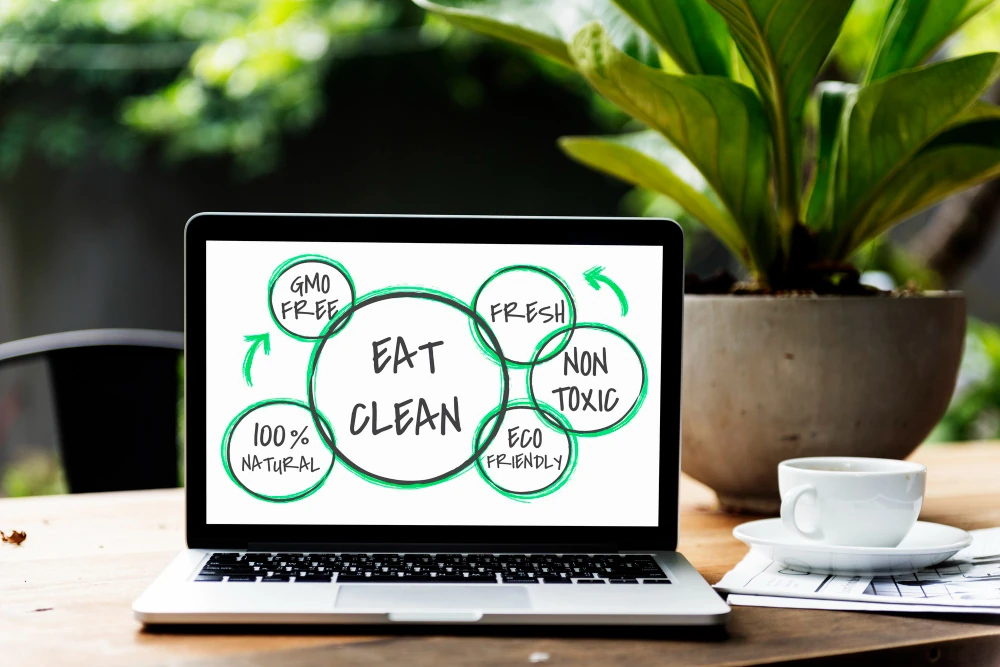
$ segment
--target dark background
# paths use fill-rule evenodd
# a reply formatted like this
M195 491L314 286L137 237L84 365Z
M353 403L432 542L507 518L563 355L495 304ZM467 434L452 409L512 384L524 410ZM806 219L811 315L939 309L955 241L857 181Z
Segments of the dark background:
M485 52L469 65L470 74L486 82L483 102L470 110L443 94L437 53L421 53L404 60L387 56L350 60L330 74L324 94L337 101L312 129L285 140L280 168L254 179L239 176L229 157L202 157L177 165L166 164L153 145L134 166L123 168L97 156L86 156L69 168L54 166L38 156L28 160L11 179L0 185L0 260L3 289L0 293L0 338L5 340L65 330L96 327L136 327L182 330L182 229L189 216L202 211L234 211L555 215L618 215L627 186L570 162L556 147L557 138L566 134L591 134L602 131L578 96L537 76L515 87L494 85L508 55Z

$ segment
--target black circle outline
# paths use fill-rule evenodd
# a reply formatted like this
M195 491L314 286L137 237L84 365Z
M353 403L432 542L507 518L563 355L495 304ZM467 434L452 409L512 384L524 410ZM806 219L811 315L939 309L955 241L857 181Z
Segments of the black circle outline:
M320 480L306 490L286 498L277 498L253 491L240 480L231 463L231 441L239 425L246 417L259 409L275 405L288 405L302 409L308 409L302 404L293 399L268 399L259 402L251 409L242 414L229 428L229 432L226 441L226 463L231 473L230 479L236 482L239 487L252 496L261 500L274 503L287 503L296 501L313 494L324 485L332 471L337 459L336 453L324 441L323 443L327 450L331 452L331 464ZM328 421L325 416L321 415L314 411L308 410L312 415L314 423L318 415L323 421Z
M570 327L567 338L561 343L561 347L555 350L548 359L538 360L533 359L527 362L522 362L507 358L498 346L493 350L494 354L520 369L531 368L538 364L545 363L559 354L570 343L578 319L576 303L571 290L562 278L547 268L524 264L517 264L499 269L486 279L477 289L471 303L471 308L478 313L477 308L478 300L482 292L489 283L500 276L513 271L528 271L540 274L555 282L569 301L572 315L569 324L556 329L561 329L566 326ZM479 331L477 327L477 336Z
M326 433L321 422L315 419L320 413L316 407L315 390L315 378L321 352L327 341L343 328L338 324L333 324L316 343L307 372L307 396L309 408L314 414L314 420L325 443L342 463L353 471L383 483L399 487L426 486L445 481L470 468L478 458L494 440L501 426L499 419L483 446L474 450L472 455L461 464L448 472L423 480L399 480L372 473L351 461L336 445L332 433ZM382 301L399 298L412 298L432 300L454 308L486 327L486 331L497 350L501 350L499 342L486 321L474 310L454 297L442 295L435 292L404 288L400 290L373 294L360 300L341 313L338 317L350 318L359 309ZM503 383L499 415L505 415L509 401L510 385L509 371L506 360L501 357L500 363Z
M513 496L531 496L537 494L543 494L547 489L560 483L563 477L573 471L573 462L569 458L578 458L578 451L574 457L573 436L570 430L559 424L559 430L567 439L569 457L563 470L557 478L542 488L531 491L514 491L500 485L488 475L482 467L481 456L477 457L475 464L478 471L487 479L489 484L505 494ZM516 410L527 410L544 415L547 411L543 408L539 408L532 405L510 406L503 414L504 418L507 413ZM490 415L489 419L497 419L501 417L499 412L495 415ZM551 422L550 418L546 417L546 421Z
M646 365L638 348L631 339L620 332L611 334L626 342L636 355L641 367L641 380L639 394L623 416L611 424L598 429L585 430L569 429L571 433L583 437L607 434L614 431L620 425L634 417L633 413L645 398L643 389L647 387L648 377ZM534 365L528 369L527 378L528 399L534 407L538 405L533 384L533 374L535 367ZM591 329L600 331L609 332L605 325L593 322L574 325L573 329ZM554 336L562 332L562 327L543 338L536 349L535 356L539 354ZM540 411L542 416L557 429L564 430L564 426L552 422L550 418ZM573 422L563 412L559 411L568 421Z
M290 270L302 264L309 263L319 263L335 269L339 273L343 276L350 288L352 306L357 301L356 289L352 277L342 268L336 264L325 261L318 256L309 256L287 266L277 276L270 280L268 291L268 308L273 321L283 333L300 342L312 342L318 340L324 333L314 336L302 336L293 332L284 326L274 312L273 305L273 293L275 285L282 276ZM338 325L338 330L349 323L350 318L348 318Z

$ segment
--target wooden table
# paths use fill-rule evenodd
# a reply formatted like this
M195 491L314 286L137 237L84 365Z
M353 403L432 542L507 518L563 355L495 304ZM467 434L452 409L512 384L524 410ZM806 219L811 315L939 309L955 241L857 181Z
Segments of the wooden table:
M21 547L0 543L0 664L14 665L264 665L436 665L451 664L737 665L813 660L810 664L840 664L849 653L852 665L1000 664L1000 617L922 617L844 612L751 608L734 608L727 631L706 633L663 629L618 630L533 628L497 630L479 628L399 630L387 635L385 628L258 629L224 628L145 631L132 617L130 604L183 545L183 491L156 491L0 500L0 529L23 528L29 537ZM929 466L928 496L922 518L973 529L1000 525L1000 443L921 447L913 458ZM711 583L716 581L745 554L745 547L730 536L732 527L748 518L720 514L708 489L687 478L682 483L681 550Z

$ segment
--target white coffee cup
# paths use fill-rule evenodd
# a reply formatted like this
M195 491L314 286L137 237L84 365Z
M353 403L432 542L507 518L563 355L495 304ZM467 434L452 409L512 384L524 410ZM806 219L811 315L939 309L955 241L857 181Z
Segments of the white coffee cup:
M898 460L856 457L810 457L782 461L778 467L782 522L787 530L809 540L840 546L896 547L916 523L921 507L925 490L926 468L921 464Z

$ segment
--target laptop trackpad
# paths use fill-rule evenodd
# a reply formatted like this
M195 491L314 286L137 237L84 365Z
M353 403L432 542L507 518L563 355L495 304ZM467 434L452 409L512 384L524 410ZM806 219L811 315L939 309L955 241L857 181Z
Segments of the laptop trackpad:
M474 586L421 584L407 585L379 584L368 585L340 585L335 605L336 609L363 610L385 612L453 611L460 612L477 612L493 610L531 609L528 592L521 586L494 586L478 585Z

